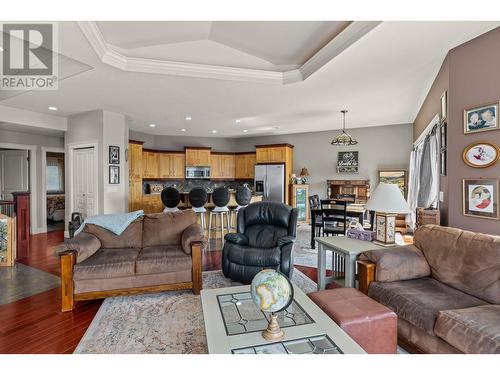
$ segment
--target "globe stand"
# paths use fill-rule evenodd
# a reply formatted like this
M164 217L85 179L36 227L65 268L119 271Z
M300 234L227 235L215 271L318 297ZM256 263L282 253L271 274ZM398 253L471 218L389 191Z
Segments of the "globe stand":
M270 317L270 321L268 326L266 330L262 332L262 334L263 338L269 341L277 341L281 340L284 336L285 333L281 330L277 321L277 315L273 313L272 313Z

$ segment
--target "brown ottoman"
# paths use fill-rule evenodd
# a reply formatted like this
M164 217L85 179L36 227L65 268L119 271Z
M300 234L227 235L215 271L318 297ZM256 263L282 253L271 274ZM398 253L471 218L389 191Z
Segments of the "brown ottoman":
M325 290L308 294L311 299L355 341L368 353L373 354L393 354L397 353L397 316L393 311L362 293L356 289L352 288L340 288L336 289Z

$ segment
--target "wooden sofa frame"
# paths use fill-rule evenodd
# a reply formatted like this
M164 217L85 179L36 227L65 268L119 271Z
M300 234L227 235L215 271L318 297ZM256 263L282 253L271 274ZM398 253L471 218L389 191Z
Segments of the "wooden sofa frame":
M68 251L60 254L61 272L62 310L62 312L68 312L73 310L77 301L91 300L123 295L130 295L174 290L191 289L195 295L199 295L202 288L202 242L193 242L191 245L192 267L192 281L172 284L168 284L140 287L102 291L80 293L74 294L73 267L76 262L76 251Z
M359 289L363 294L368 294L368 290L370 283L375 280L376 264L370 261L366 260L357 260L358 270L358 277Z

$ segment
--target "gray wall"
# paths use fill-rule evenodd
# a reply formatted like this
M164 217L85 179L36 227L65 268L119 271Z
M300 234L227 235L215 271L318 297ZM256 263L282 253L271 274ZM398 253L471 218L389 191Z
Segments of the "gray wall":
M130 130L130 139L144 141L144 147L149 148L172 150L183 150L184 146L196 146L211 147L215 151L239 152L246 151L255 151L255 145L261 144L288 143L294 145L294 170L297 175L302 167L307 167L311 176L309 178L311 194L317 194L322 197L326 196L326 180L338 178L343 179L370 179L373 190L377 183L377 170L382 169L393 169L400 168L407 169L409 164L409 158L412 145L412 128L411 124L353 129L348 131L359 141L358 145L351 147L335 147L330 145L330 139L337 135L339 131L314 132L284 135L238 138L227 138L167 136L154 136ZM336 174L337 152L347 150L359 150L360 168L358 174Z

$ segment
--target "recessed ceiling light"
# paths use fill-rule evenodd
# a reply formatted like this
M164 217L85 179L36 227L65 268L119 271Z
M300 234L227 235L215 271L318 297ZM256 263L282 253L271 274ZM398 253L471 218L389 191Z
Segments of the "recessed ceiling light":
M0 52L3 52L4 51L3 47L0 47Z
M244 129L243 132L246 133L249 131L246 129Z
M188 131L184 128L180 129L181 132L185 132Z
M236 119L235 122L237 123L241 123L241 119Z
M58 108L53 106L49 106L48 109L49 110L53 111L57 111L58 109Z
M154 128L155 126L156 128L156 124L152 123L150 123L149 126L150 127Z
M213 132L214 134L218 132L217 130L212 130L212 134Z
M187 121L191 121L192 119L192 117L190 116L185 116L185 120Z

